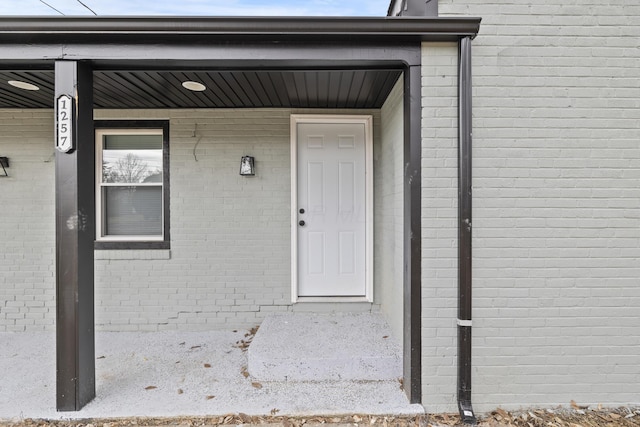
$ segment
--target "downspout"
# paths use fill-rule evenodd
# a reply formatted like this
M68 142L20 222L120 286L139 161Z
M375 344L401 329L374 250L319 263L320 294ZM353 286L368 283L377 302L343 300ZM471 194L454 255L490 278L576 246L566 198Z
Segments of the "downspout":
M472 124L471 37L464 37L459 40L458 83L459 88L458 101L458 129L459 133L458 150L458 308L457 331L458 339L457 394L458 406L461 418L464 423L476 425L476 420L471 401L472 347Z

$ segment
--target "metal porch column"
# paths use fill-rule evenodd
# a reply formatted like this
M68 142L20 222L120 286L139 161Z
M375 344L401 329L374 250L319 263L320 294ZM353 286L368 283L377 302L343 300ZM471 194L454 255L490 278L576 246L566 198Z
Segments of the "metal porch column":
M404 299L403 374L405 391L411 403L421 403L422 396L421 365L421 260L421 192L422 188L421 177L422 140L421 133L421 65L412 65L406 67L404 71L404 234Z
M62 95L69 95L72 101L71 130L76 147L67 153L56 150L55 192L56 206L56 381L57 411L77 411L95 397L94 287L95 191L95 148L93 124L93 76L90 64L76 61L56 61L55 66L55 101Z

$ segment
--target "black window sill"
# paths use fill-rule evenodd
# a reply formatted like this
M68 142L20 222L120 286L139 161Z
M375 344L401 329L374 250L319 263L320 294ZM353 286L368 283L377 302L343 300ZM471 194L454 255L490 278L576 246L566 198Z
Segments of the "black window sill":
M105 241L95 241L94 245L94 249L99 250L110 250L145 249L170 249L170 242L166 241L150 241L146 242L142 241L138 242L125 241L121 242Z

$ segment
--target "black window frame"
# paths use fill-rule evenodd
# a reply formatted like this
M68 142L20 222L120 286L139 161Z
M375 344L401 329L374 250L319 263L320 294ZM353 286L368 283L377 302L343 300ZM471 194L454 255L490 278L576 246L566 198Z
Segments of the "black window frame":
M94 123L94 140L96 130L105 129L162 129L163 138L163 239L150 241L133 241L129 240L117 241L109 241L95 240L94 249L100 250L107 249L115 250L138 249L170 249L170 170L169 139L169 129L170 125L168 120L96 120ZM100 194L96 191L96 201ZM97 212L96 217L102 214ZM95 173L97 177L98 172L96 169ZM93 144L98 144L95 140Z

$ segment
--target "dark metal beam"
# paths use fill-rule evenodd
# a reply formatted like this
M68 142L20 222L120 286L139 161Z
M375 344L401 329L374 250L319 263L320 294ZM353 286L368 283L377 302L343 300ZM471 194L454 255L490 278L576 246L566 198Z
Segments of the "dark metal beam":
M354 69L379 68L400 69L407 64L420 64L420 43L391 43L383 40L379 44L350 42L268 43L261 41L235 43L228 40L203 44L185 40L181 43L123 43L119 42L89 43L85 40L81 43L44 43L36 44L30 41L28 47L22 42L13 43L7 42L0 43L0 65L6 69L18 63L24 69L24 62L57 59L90 60L95 70L184 70L194 71L212 69L224 70L275 69L287 70Z
M65 94L71 96L74 104L71 126L77 149L67 153L56 151L56 311L57 407L58 411L77 411L95 397L94 291L95 187L94 182L95 148L93 127L92 72L89 64L72 61L57 61L55 65L55 98Z
M456 40L462 36L474 36L478 33L480 18L458 17L405 17L401 18L387 17L0 17L0 40L13 39L27 39L32 43L42 39L47 42L64 38L67 42L119 38L137 43L144 39L156 38L185 40L185 36L195 36L202 41L214 38L268 40L340 40L367 39L388 40L397 38L416 41L429 40Z
M403 374L405 391L411 403L421 403L422 394L421 365L421 261L421 160L422 156L421 123L421 69L419 65L406 67L404 75L404 234L404 304L403 319L404 323L403 350Z
M459 137L458 148L458 273L459 280L458 287L458 375L458 406L463 422L470 424L475 424L476 418L472 408L471 393L472 309L472 110L471 37L465 37L459 41L459 59L458 82L459 88L458 103L459 107L458 122Z

